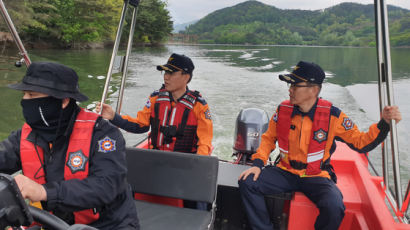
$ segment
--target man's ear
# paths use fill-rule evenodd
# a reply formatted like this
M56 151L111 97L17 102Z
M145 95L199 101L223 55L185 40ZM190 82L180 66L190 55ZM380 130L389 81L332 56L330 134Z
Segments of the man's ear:
M65 98L63 99L62 100L62 107L63 109L67 107L70 101L70 98Z
M190 81L191 75L187 73L183 74L183 75L186 79L186 83L187 85Z

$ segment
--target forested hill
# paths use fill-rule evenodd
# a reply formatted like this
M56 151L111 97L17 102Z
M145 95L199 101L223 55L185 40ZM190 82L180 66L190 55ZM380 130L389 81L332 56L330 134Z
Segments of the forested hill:
M363 46L373 46L375 42L374 13L373 4L365 5L354 3L344 3L322 10L311 11L303 10L284 10L256 1L247 1L237 5L219 10L212 13L200 20L195 24L188 27L185 33L199 35L199 43L244 44L300 45ZM410 46L410 11L405 9L388 5L389 17L389 22L391 42L391 46Z
M115 38L117 28L121 13L122 6L124 1L118 0L4 0L5 5L16 28L25 45L36 47L41 47L86 48L90 46L100 46L106 44L111 44ZM161 0L142 0L138 7L138 11L134 39L134 43L157 44L166 40L171 33L173 23L165 2ZM127 11L124 29L128 31L131 20L132 8ZM0 32L9 32L5 23L0 22ZM127 39L129 33L124 31L123 39Z

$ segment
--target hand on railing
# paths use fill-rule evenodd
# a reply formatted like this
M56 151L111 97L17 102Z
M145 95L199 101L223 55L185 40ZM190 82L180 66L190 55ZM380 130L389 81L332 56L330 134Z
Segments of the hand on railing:
M399 110L398 106L385 106L383 109L382 113L382 117L386 122L390 124L390 122L393 118L396 122L396 123L400 123L399 122L402 118L401 114Z
M95 109L96 112L99 113L101 112L101 116L105 119L112 120L114 118L115 114L114 110L113 109L110 105L103 103L102 113L101 110L101 104L102 103L98 102Z

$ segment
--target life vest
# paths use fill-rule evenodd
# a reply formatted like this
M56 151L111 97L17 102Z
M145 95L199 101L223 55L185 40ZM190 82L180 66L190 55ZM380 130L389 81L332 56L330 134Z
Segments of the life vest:
M77 179L81 180L88 177L89 169L89 161L91 142L94 126L99 115L82 109L77 116L70 139L66 155L66 162L64 168L64 180ZM26 139L32 130L26 122L22 129L20 145L20 152L23 174L33 180L40 184L46 184L46 178L43 166L44 164L44 152L42 148L34 145L34 144ZM99 213L95 213L93 209L74 212L75 224L88 224L96 221L99 217Z
M198 124L197 119L193 111L194 105L197 99L201 95L196 91L192 91L188 90L173 107L172 104L169 92L164 89L161 89L156 100L154 107L151 111L151 115L150 119L151 127L150 141L153 148L168 151L174 151L192 153L196 153L198 138L196 133Z
M315 175L320 173L325 167L321 164L324 160L325 149L329 127L330 119L330 111L332 104L325 100L319 98L316 106L308 150L307 157L304 162L284 160L289 153L289 131L291 128L291 121L294 105L288 100L281 103L278 113L277 122L277 134L279 147L281 154L281 159L280 163L288 169L292 168L300 170L301 169L306 169L305 174L308 175Z

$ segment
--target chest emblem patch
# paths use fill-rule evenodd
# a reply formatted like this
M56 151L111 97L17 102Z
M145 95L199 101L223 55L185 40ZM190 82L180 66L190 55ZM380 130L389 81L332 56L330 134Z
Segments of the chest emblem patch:
M88 160L88 158L83 154L82 150L79 150L75 152L70 152L68 158L67 165L70 169L72 173L73 174L79 171L85 171L86 164Z
M327 140L327 133L322 129L320 129L314 132L314 140L318 141L320 143Z
M343 121L342 125L345 129L346 131L352 129L354 125L354 124L350 118L346 117L345 117Z
M98 150L99 152L103 152L106 153L111 151L115 151L116 149L116 141L107 136L106 137L98 141L98 146L99 144Z

